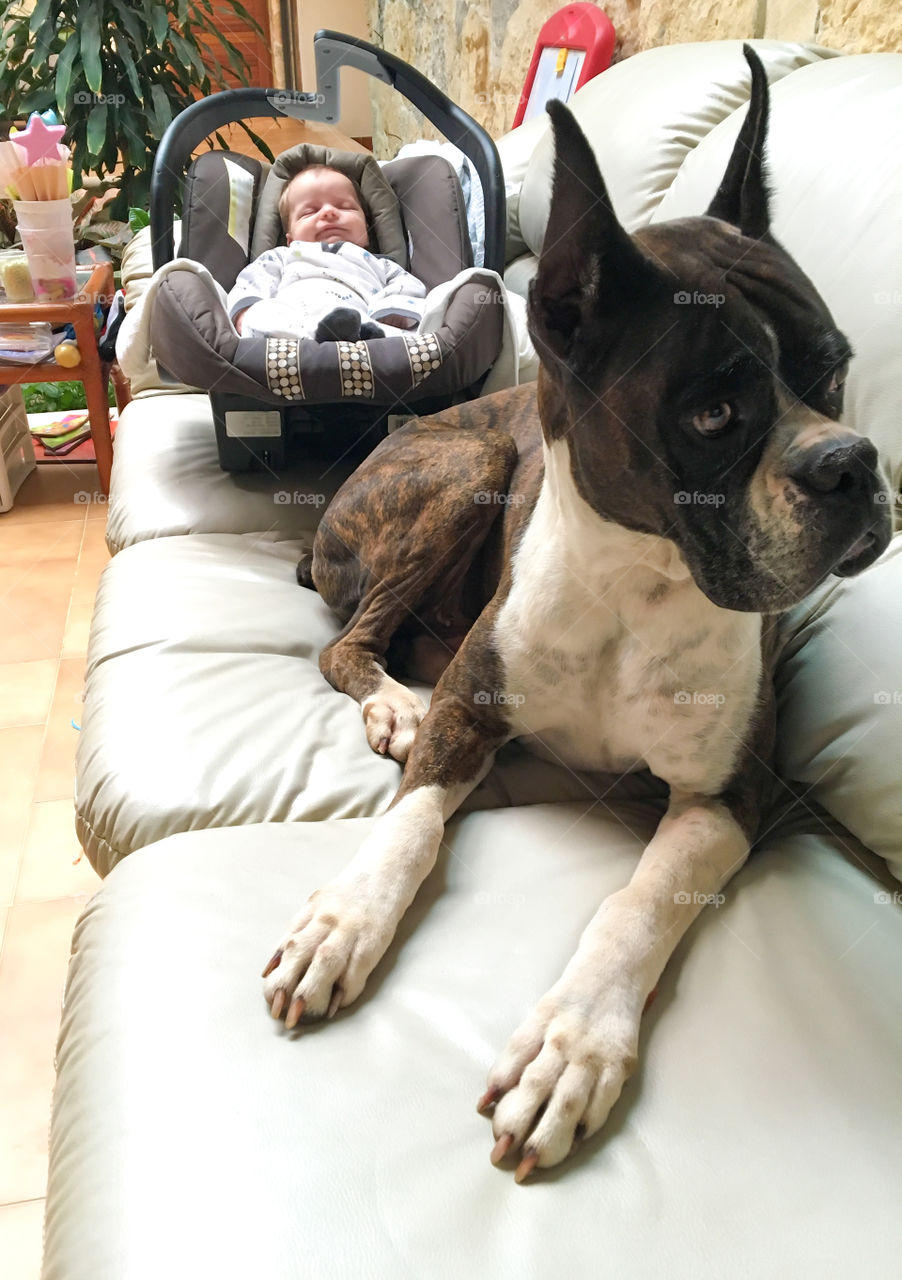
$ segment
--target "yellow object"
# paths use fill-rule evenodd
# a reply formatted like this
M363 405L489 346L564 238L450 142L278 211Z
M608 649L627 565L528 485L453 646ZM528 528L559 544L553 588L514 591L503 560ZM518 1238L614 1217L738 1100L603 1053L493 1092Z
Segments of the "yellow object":
M54 350L54 355L57 363L63 367L69 368L77 366L81 363L81 354L79 348L74 342L68 341L63 341L56 346Z
M29 267L25 255L5 261L2 266L2 274L3 284L7 299L11 303L22 303L34 301L34 292Z
M566 67L567 60L569 55L569 50L565 48L559 49L555 69L556 75L562 75Z

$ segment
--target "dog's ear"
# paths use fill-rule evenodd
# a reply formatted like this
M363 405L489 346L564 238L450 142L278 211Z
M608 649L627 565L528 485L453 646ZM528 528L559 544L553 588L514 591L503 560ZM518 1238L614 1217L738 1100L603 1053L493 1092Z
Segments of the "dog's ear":
M547 104L554 134L555 156L550 210L537 272L529 291L529 316L534 338L563 360L578 345L580 332L587 323L603 313L616 314L618 297L640 295L659 275L616 218L593 152L570 110L554 99Z
M770 223L769 214L769 192L764 154L768 126L769 92L767 76L761 61L747 42L742 49L751 72L751 90L748 110L735 144L725 175L706 214L736 226L743 235L759 239L768 235Z

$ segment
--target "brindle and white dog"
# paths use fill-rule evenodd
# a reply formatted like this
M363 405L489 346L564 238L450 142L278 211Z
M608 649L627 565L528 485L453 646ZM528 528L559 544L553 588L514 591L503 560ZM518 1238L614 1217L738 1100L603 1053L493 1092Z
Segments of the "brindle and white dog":
M437 855L445 822L486 773L499 746L516 737L572 767L619 772L647 769L670 785L669 807L627 886L603 901L563 974L512 1038L492 1071L481 1107L494 1108L495 1160L519 1151L518 1178L564 1159L577 1139L601 1127L635 1064L641 1014L667 960L699 910L744 863L768 798L774 732L773 619L830 574L853 575L868 567L888 544L889 510L874 446L838 423L850 348L813 285L771 235L762 158L769 105L765 72L750 49L751 103L722 184L705 216L648 226L631 238L618 223L590 148L566 107L550 105L556 149L551 212L529 307L531 332L543 364L538 382L410 424L384 441L338 493L317 531L311 581L347 626L320 658L326 679L361 703L369 745L406 763L400 790L344 873L309 898L265 970L265 994L273 1015L292 1027L303 1017L329 1016L357 999ZM389 644L398 638L446 665L428 711L384 670Z

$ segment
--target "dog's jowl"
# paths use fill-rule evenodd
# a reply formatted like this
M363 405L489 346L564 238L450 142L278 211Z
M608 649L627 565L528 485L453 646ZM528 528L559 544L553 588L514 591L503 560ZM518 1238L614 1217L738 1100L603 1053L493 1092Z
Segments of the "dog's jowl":
M617 221L589 145L565 106L550 104L556 151L551 211L529 304L530 330L542 361L539 381L408 425L384 441L337 494L317 533L312 560L301 571L347 625L320 658L325 678L360 702L370 746L407 763L399 792L344 873L311 897L282 940L265 974L265 999L287 1026L333 1013L357 998L437 855L446 819L488 771L498 747L514 738L574 767L619 772L647 769L670 785L669 807L627 886L602 902L566 968L498 1058L480 1106L493 1113L494 1159L517 1155L517 1178L562 1160L579 1138L600 1129L635 1063L641 1014L665 964L691 921L745 861L771 786L773 618L830 574L851 575L870 565L888 544L889 516L874 446L839 423L850 348L814 287L770 233L763 159L768 107L766 73L749 49L751 104L722 183L705 216L649 226L631 238ZM405 671L438 680L430 710L387 673L399 658Z

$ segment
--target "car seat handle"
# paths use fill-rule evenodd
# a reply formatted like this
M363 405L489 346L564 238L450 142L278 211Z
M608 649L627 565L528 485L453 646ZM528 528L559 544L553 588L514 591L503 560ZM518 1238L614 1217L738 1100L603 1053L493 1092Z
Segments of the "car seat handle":
M337 124L340 112L339 73L342 66L355 68L390 85L426 116L434 126L472 162L482 186L485 209L485 267L503 274L505 258L506 208L503 173L497 148L487 131L413 67L393 55L359 38L323 29L314 36L314 52L317 78L317 93L288 90L245 88L221 91L191 104L172 121L161 140L153 166L150 197L150 222L154 270L174 257L173 219L176 193L192 154L204 139L221 127L253 116L277 118L283 116Z

